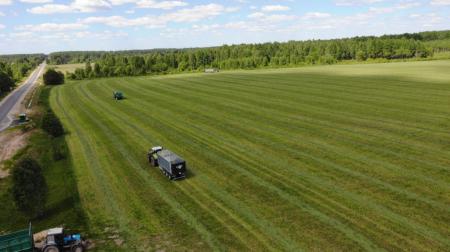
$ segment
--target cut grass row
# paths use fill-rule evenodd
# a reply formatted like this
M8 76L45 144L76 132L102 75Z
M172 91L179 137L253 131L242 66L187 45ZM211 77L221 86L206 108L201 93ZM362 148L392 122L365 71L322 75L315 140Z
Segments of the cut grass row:
M445 249L449 247L449 159L448 137L450 83L439 80L411 80L402 75L368 76L345 75L337 65L329 73L330 67L297 70L241 72L204 76L197 75L160 78L149 77L106 79L73 83L54 89L51 103L71 133L67 139L73 155L79 160L75 166L81 198L92 227L109 225L116 226L127 240L127 246L144 249L160 246L170 249L257 250L320 250L333 248L338 250L361 249L414 250ZM145 154L148 148L159 143L175 151L188 160L191 176L185 181L170 183L146 163ZM421 64L432 74L450 63L444 62L407 63L413 68ZM110 99L111 91L117 89L124 91L128 99L118 103ZM374 72L382 71L374 64ZM407 67L399 65L403 73Z

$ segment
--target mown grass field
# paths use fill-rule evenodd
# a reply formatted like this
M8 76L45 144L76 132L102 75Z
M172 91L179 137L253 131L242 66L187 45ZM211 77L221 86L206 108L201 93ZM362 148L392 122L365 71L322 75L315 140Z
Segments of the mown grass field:
M125 243L119 248L145 251L154 249L181 250L325 251L374 250L447 251L450 247L450 61L312 67L293 69L226 72L212 75L196 74L150 77L102 79L74 82L54 88L50 96L51 105L69 132L66 138L70 149L82 206L86 213L90 230L100 237L105 228L117 230ZM187 160L190 173L185 181L169 182L158 170L149 166L146 159L147 149L159 144L174 151ZM112 100L112 90L122 90L128 99L118 102Z

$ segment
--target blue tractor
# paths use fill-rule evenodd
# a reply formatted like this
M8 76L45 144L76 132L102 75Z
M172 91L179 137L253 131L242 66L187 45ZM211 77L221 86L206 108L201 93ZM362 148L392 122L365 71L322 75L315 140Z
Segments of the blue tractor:
M48 231L42 249L43 252L61 252L65 251L78 252L84 252L84 242L82 239L80 234L66 234L63 228L53 228Z

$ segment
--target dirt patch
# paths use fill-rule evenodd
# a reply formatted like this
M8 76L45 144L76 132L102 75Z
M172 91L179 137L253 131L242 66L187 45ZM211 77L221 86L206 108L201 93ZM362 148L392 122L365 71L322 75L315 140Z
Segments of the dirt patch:
M8 131L0 133L0 179L8 176L10 172L3 170L3 162L13 157L17 152L19 150L26 147L28 138L31 134L31 132L24 133L18 130L13 131Z

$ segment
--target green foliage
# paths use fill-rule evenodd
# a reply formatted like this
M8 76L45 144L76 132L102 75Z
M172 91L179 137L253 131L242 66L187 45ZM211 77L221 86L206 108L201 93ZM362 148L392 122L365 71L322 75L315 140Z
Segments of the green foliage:
M86 224L86 220L80 202L75 176L73 172L73 167L72 160L67 152L67 145L64 137L54 138L50 137L46 132L34 130L30 138L28 146L20 151L12 160L20 160L22 157L31 156L35 158L43 169L42 172L45 177L48 189L48 194L46 207L41 217L32 220L34 230L37 231L43 230L63 224L72 230L79 230L84 236L89 234ZM11 191L12 183L12 176L0 180L0 232L11 232L22 228L28 224L30 220L30 216L26 213L18 211ZM39 107L45 110L49 109L48 98L51 88L45 86L39 96ZM64 157L60 160L56 160L54 152L57 148Z
M0 70L0 94L5 93L3 92L8 92L13 88L15 83L14 82L10 75L9 75L5 72Z
M54 137L58 137L63 135L64 133L64 129L58 117L51 111L47 111L43 116L41 125L42 129L52 136Z
M18 208L32 217L41 216L44 211L48 193L47 185L40 166L37 161L29 157L25 157L20 160L17 163L13 168L12 177L13 184L12 185L12 191L15 202Z
M442 47L433 47L432 40L450 38L447 31L435 32L395 35L377 37L358 37L346 39L299 41L291 41L284 43L246 44L205 48L181 49L166 49L108 52L58 52L50 55L50 61L54 63L74 63L95 62L93 70L91 64L87 63L85 68L76 69L73 73L68 74L68 78L79 80L87 78L122 76L133 76L173 72L196 71L202 71L206 68L237 69L252 69L264 67L275 67L323 64L334 64L341 61L354 60L362 61L369 60L392 60L397 59L426 58Z
M54 70L55 69L49 69L44 73L43 77L45 86L46 85L59 85L64 83L64 75L62 72Z
M42 54L32 54L30 55L0 55L0 71L6 72L10 77L15 82L21 81L29 72L43 62L46 56Z

